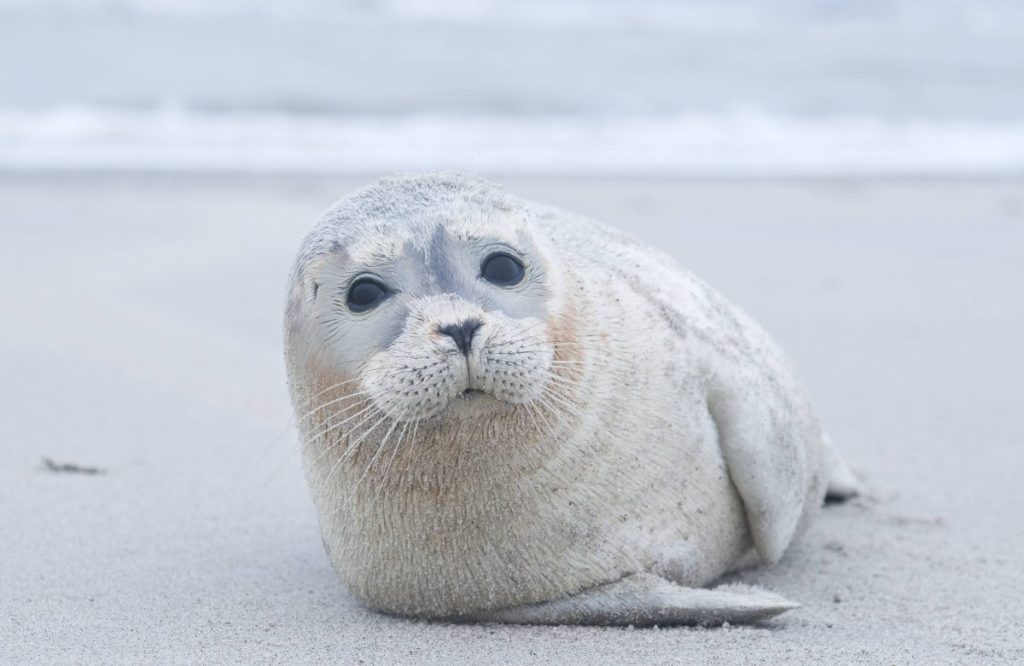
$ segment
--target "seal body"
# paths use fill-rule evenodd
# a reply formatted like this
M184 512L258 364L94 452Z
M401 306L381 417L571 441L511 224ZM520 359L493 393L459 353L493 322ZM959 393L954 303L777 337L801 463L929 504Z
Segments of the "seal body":
M290 280L285 326L286 358L306 472L331 562L354 594L372 609L416 617L539 622L625 623L741 621L765 617L793 607L782 598L754 588L699 589L742 564L774 563L822 504L829 472L823 435L782 353L750 318L665 256L593 221L513 197L485 180L430 173L383 180L336 203L306 238Z

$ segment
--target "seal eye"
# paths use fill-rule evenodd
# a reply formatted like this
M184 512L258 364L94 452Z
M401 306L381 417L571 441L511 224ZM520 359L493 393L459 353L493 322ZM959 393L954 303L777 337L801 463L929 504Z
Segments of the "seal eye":
M364 312L370 310L387 297L388 292L384 285L375 280L368 278L360 278L350 286L347 297L347 305L350 310L357 313Z
M521 282L525 275L525 270L521 261L507 253L500 252L489 255L483 262L481 266L481 273L482 277L493 284L500 286L512 286Z

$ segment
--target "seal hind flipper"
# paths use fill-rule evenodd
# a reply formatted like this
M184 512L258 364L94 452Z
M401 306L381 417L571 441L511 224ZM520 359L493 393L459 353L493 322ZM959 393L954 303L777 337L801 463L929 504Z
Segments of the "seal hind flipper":
M724 585L713 589L683 587L651 573L633 574L617 581L592 588L566 598L486 612L459 619L463 621L488 621L518 624L569 624L619 626L688 625L716 626L725 623L750 623L764 620L800 606L772 592L752 586L737 584Z
M825 498L825 504L837 504L865 494L864 485L853 471L846 463L832 444L830 438L826 435L824 439L823 456L827 479L827 488Z

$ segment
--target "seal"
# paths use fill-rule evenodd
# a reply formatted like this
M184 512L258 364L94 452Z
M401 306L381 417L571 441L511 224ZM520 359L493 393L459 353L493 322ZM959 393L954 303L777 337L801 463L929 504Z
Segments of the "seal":
M337 202L305 238L290 278L285 317L285 355L305 470L331 562L353 594L373 610L406 616L463 621L632 625L749 622L779 614L796 604L763 589L739 584L705 588L730 571L757 563L774 564L822 505L831 475L839 497L855 492L849 471L831 450L782 352L749 317L661 253L588 219L514 197L486 180L458 175L425 173L384 179Z

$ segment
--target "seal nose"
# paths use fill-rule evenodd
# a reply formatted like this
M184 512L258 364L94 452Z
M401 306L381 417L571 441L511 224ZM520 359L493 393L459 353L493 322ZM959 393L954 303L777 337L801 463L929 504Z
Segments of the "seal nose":
M474 319L470 319L457 324L437 328L439 332L452 338L458 348L463 354L468 356L474 334L482 325L481 321Z

